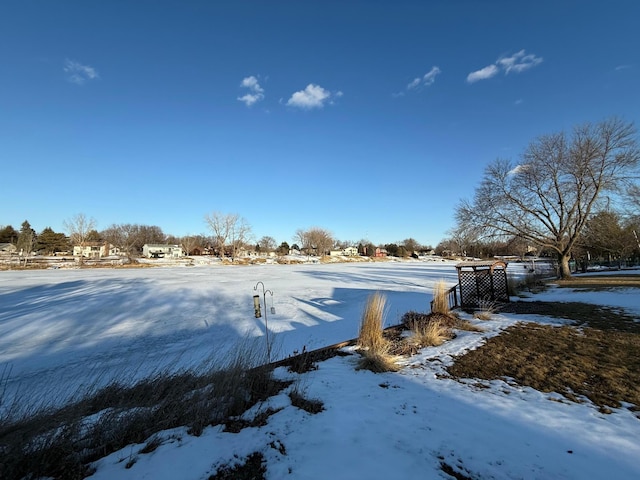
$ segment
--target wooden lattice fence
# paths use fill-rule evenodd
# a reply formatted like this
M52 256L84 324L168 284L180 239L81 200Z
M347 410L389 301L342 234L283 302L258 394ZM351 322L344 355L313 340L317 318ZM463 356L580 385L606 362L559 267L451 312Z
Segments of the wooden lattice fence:
M507 264L500 261L480 261L476 262L464 262L456 265L458 273L460 296L461 308L477 308L489 303L509 302L507 278L506 270Z

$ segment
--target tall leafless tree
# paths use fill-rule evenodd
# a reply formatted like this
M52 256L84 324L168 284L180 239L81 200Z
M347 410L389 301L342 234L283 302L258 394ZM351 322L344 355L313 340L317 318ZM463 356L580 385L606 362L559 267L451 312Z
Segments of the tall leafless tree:
M270 236L264 236L258 241L258 245L259 247L261 252L263 252L267 253L272 252L276 250L277 246L276 240L272 237Z
M457 225L463 229L475 229L490 237L518 236L531 243L556 252L560 267L559 274L563 279L571 276L569 264L573 248L587 221L605 192L618 192L637 171L640 156L634 124L615 119L576 127L570 135L559 133L543 136L532 142L525 151L519 164L499 159L489 165L472 201L463 200L456 209Z
M191 255L194 249L199 243L199 237L192 235L186 235L181 238L181 245L184 250L186 255Z
M89 218L83 213L78 213L63 222L63 225L69 237L71 245L85 247L89 239L90 234L95 230L96 222L94 218ZM79 258L79 263L83 264L83 255L81 254Z
M139 224L113 224L105 230L101 232L101 234L105 241L119 248L122 253L126 254L129 259L132 259L135 254L137 254L140 246L141 238L141 229Z
M326 255L334 245L335 241L331 232L323 228L317 227L313 227L306 230L301 229L297 229L294 239L307 254Z
M251 233L251 227L244 218L237 214L224 214L220 212L213 212L205 216L205 222L211 231L213 243L221 258L224 258L226 247L230 247L232 260L235 258L237 249L249 240Z

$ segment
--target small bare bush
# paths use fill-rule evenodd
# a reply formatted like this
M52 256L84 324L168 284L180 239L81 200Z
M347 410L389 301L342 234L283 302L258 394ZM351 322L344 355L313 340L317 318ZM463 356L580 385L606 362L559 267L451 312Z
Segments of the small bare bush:
M448 294L447 295L448 289L446 283L443 281L438 281L434 287L433 296L433 300L431 305L431 309L432 313L437 313L446 315L450 313L450 309L449 305Z

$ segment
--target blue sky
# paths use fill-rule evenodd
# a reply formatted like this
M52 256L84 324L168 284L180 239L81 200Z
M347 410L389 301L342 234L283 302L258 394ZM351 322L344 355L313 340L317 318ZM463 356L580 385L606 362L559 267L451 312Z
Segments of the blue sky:
M203 217L210 212L237 213L249 221L256 239L266 235L291 243L296 230L317 226L330 230L339 240L391 243L410 237L434 247L454 225L454 206L476 188L486 165L498 157L515 159L538 136L615 116L638 123L640 112L640 1L590 1L274 1L207 2L203 1L24 1L0 2L0 224L18 227L26 218L37 232L48 226L63 232L63 222L79 212L96 219L99 230L117 222L157 225L171 235L209 233Z

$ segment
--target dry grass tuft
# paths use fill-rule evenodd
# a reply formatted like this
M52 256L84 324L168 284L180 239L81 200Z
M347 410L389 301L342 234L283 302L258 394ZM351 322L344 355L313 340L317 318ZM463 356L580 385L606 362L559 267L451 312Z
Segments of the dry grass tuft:
M438 321L437 320L426 323L416 322L410 327L413 334L410 338L410 341L414 344L420 347L439 346L452 337L452 333L450 329Z
M491 320L492 317L496 312L498 308L496 302L480 302L480 307L478 311L474 312L474 318L485 321Z
M386 303L386 299L381 293L374 293L368 299L364 309L361 321L358 339L358 347L374 352L384 352L387 348L387 342L383 334L383 327Z
M390 342L385 338L383 327L386 310L386 298L378 292L369 297L365 306L362 317L358 339L357 343L360 349L362 356L358 368L361 369L366 369L377 373L398 370L395 358L390 353Z
M358 369L363 369L368 370L374 373L394 372L399 371L400 368L397 363L397 359L387 352L374 352L366 350L362 352L362 357L358 363Z
M446 315L450 313L449 301L447 293L448 289L446 283L443 281L438 281L434 287L433 295L433 299L432 303L431 308L432 313L437 313Z
M458 319L455 324L454 328L461 330L475 332L482 332L485 330L484 329L472 323L468 320L464 320Z

